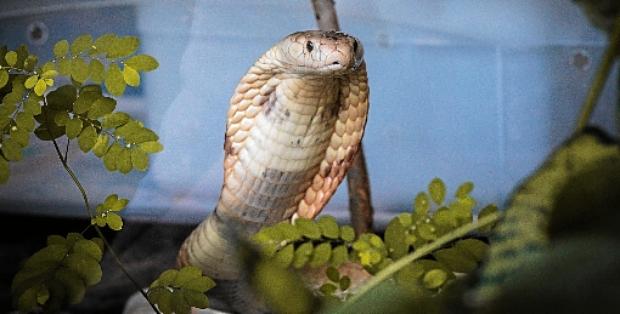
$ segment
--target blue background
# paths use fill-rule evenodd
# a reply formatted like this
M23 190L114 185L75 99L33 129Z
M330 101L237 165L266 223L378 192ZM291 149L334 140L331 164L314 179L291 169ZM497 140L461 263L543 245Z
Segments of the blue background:
M603 33L590 26L580 10L570 0L481 0L349 1L336 1L342 29L360 38L365 48L371 91L371 108L364 142L372 189L372 199L380 225L395 212L410 209L412 199L435 175L444 179L452 192L462 181L475 181L474 196L484 203L504 204L512 189L540 163L551 150L569 136L607 39ZM222 181L223 137L228 101L239 79L259 56L281 38L294 31L316 28L310 1L171 1L3 1L0 13L0 41L11 47L29 41L27 29L32 22L44 22L50 34L46 42L31 44L31 50L43 58L50 55L52 45L61 38L71 39L84 32L96 36L108 32L137 35L142 39L142 51L157 57L161 68L144 76L142 87L120 99L118 108L142 119L159 134L166 150L152 158L149 173L107 174L99 159L73 148L70 159L95 204L101 201L113 192L132 200L124 215L136 219L181 222L198 222L215 206ZM23 161L12 164L9 184L0 186L0 211L67 216L85 216L79 193L63 171L50 143L38 143L27 150ZM615 69L594 115L594 122L613 132L618 73ZM348 218L346 191L344 183L325 211L342 219Z

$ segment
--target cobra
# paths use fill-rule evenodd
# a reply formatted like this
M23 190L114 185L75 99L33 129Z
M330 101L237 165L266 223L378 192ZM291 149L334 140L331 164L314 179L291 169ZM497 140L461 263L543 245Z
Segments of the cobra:
M340 32L311 30L293 33L279 42L260 57L242 78L230 100L225 137L224 181L216 208L186 239L179 252L178 261L179 266L193 265L202 269L205 274L215 279L219 290L236 311L251 312L256 308L240 283L242 271L236 256L237 239L248 238L263 226L298 217L313 218L320 212L336 190L356 156L367 120L369 91L363 48L359 40L352 36Z

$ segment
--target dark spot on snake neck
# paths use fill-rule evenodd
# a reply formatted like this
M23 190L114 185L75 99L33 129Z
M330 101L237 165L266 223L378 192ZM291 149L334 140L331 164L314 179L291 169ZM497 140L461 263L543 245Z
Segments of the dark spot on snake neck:
M290 112L287 108L285 111L285 115L286 117L290 117Z
M265 102L266 107L264 111L264 114L266 117L269 116L272 110L276 103L277 99L276 93L274 92L272 93L271 93L269 98L268 101Z
M308 52L312 52L313 48L314 50L314 45L312 41L307 41L306 44L306 48Z
M301 143L301 139L297 139L297 145L300 145Z

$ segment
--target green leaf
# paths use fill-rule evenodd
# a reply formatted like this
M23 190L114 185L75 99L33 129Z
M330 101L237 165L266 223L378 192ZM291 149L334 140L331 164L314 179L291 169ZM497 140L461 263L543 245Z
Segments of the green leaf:
M64 85L49 93L46 97L47 103L50 108L56 110L73 110L73 103L76 99L77 95L77 91L75 87L71 85Z
M103 158L104 165L108 171L113 171L117 170L117 160L122 150L122 147L117 143L113 143L115 144L112 144Z
M90 256L82 253L74 253L64 257L63 264L72 271L78 274L84 281L88 286L93 285L97 283L101 280L102 274L101 267L97 261L97 260Z
M339 287L341 291L347 290L350 286L351 285L351 281L350 277L346 276L343 276L339 281Z
M183 284L182 287L185 291L190 290L197 291L203 293L214 287L216 285L214 281L208 277L206 276L201 275L201 277L190 280ZM193 267L191 266L185 266L188 267Z
M94 146L97 139L97 133L95 129L92 125L88 125L90 126L85 127L80 134L78 139L78 143L81 150L86 153L87 152Z
M54 274L54 279L58 281L63 287L67 294L67 302L70 304L75 304L80 303L83 299L86 291L86 287L84 281L77 274L70 270L66 268L61 268Z
M159 65L157 61L154 57L145 54L141 54L132 57L126 60L125 64L130 66L135 69L139 71L151 71L156 69Z
M90 75L90 79L94 82L96 83L100 83L104 81L105 77L105 71L104 66L100 61L96 59L92 59L89 65L89 67L88 71Z
M9 80L9 75L7 71L8 70L2 69L0 71L0 88L5 87Z
M18 60L18 56L16 52L14 51L10 51L6 53L5 58L6 61L9 66L15 66Z
M42 66L41 71L43 73L45 73L49 71L56 71L56 64L50 61L48 61ZM56 75L58 74L57 72Z
M179 271L175 269L170 269L161 273L159 277L150 285L150 288L161 287L169 286L173 283L177 276Z
M275 263L280 266L285 268L289 266L292 262L294 258L294 245L292 244L288 244L282 249L278 251L274 257L274 263Z
M301 235L297 228L293 225L291 224L287 221L284 221L274 225L274 228L278 229L279 233L283 236L283 240L290 241L288 242L296 241L300 239L301 239ZM143 158L147 158L146 153ZM132 156L132 162L133 160L133 154Z
M107 53L109 47L110 47L117 36L115 34L109 33L105 33L107 34L102 35L96 39L93 45L94 47L95 45L95 52L100 53Z
M328 283L324 283L319 289L319 290L323 295L330 296L334 294L337 290L337 286L333 285L335 284Z
M16 115L15 119L17 126L28 131L33 131L35 126L35 121L33 115L29 113L25 112L20 112Z
M39 76L37 75L32 75L27 78L24 84L24 86L28 89L32 89L36 84L39 78Z
M77 55L83 52L86 52L93 45L93 41L92 36L88 34L78 36L71 45L71 51L73 55Z
M121 230L123 226L123 222L121 216L113 212L109 212L108 214L107 212L106 220L107 224L112 230L119 231Z
M8 163L4 158L0 156L0 184L3 184L7 182L10 175L10 172Z
M154 289L149 289L148 294L149 301L157 305L159 310L164 314L169 314L173 313L172 296L173 292L165 288L158 288Z
M340 238L346 242L352 242L355 238L355 234L354 229L350 226L346 225L340 227Z
M101 93L96 91L82 91L78 97L73 104L73 111L77 114L83 114L89 111L93 105L98 99L102 98Z
M66 124L65 123L66 134L69 139L72 139L76 137L80 134L82 130L83 124L82 120L76 117L72 119L68 120Z
M441 205L445 199L446 189L444 182L440 179L438 178L434 178L430 183L428 187L429 194L431 195L431 199L438 205Z
M131 154L130 150L126 148L123 148L120 152L116 162L117 162L117 167L120 172L124 174L125 174L129 173L132 169Z
M128 56L134 53L138 49L139 45L139 39L134 36L125 36L123 37L115 37L110 43L107 48L107 54L108 58L115 58Z
M327 278L333 282L339 282L340 278L340 274L338 270L336 268L329 266L326 270L326 274Z
M26 101L25 101L23 109L24 111L33 115L37 115L41 113L41 103L40 105L41 98L34 95L30 95Z
M25 147L28 145L29 139L29 132L24 129L19 128L15 127L12 127L10 133L11 138L15 140L21 147Z
M52 69L51 70L43 71L42 75L41 73L41 78L45 79L49 79L54 78L58 75L58 72L56 70Z
M305 288L300 278L290 271L267 262L263 261L259 262L255 270L251 272L252 276L251 281L256 290L254 291L259 291L262 298L274 313L297 313L301 314L310 313L315 301L310 291Z
M304 242L296 249L292 265L295 269L299 269L306 265L307 262L309 261L314 249L312 242Z
M76 58L71 61L71 77L76 81L81 83L87 80L89 75L89 65L81 58Z
M123 112L113 112L115 113L106 114L103 118L102 123L102 127L107 129L108 128L116 128L124 125L130 121L130 116L127 114ZM149 151L145 150L141 145L140 147L144 150L148 152Z
M323 236L330 239L338 239L339 235L339 228L338 226L335 218L331 216L321 216L317 221L317 223L320 229Z
M89 119L97 119L105 115L110 113L114 110L116 106L116 102L113 98L107 97L100 97L94 102L89 110L87 115Z
M149 300L158 306L159 310L163 313L189 313L191 306L205 309L208 305L208 298L204 293L216 285L210 278L202 275L202 271L198 268L193 266L185 266L180 271L174 270L166 270L151 284L147 294Z
M428 289L435 289L440 287L447 281L448 277L446 272L440 269L433 269L426 273L423 278L423 282L424 286Z
M437 251L433 253L433 256L441 263L445 265L454 272L465 273L469 273L474 270L477 266L477 262L470 257L465 251L462 251L455 247L451 248L443 249Z
M100 158L104 156L106 153L108 149L109 136L103 133L101 133L97 138L97 139L94 146L93 146L92 150L95 155Z
M321 243L314 248L314 251L311 259L309 263L309 266L314 268L317 267L325 265L329 260L331 256L331 251L332 251L330 243Z
M66 111L59 111L54 113L54 123L58 125L59 126L65 126L67 122L70 118L69 113Z
M465 239L458 241L454 246L463 251L467 252L477 260L475 261L482 261L485 257L488 250L488 244L476 239Z
M295 220L294 224L302 235L310 239L320 239L321 235L321 232L319 227L314 221L304 218L300 218L296 220Z
M190 305L186 301L182 292L178 290L174 290L172 296L172 307L175 313L191 313L191 309Z
M427 215L430 205L429 199L427 194L423 192L421 192L417 194L417 195L414 202L414 211L417 215L422 216L423 216Z
M194 279L199 278L202 276L202 271L198 268L194 266L186 266L179 270L178 274L177 275L173 281L173 284L178 287L182 287L190 281Z
M61 75L65 75L67 76L71 74L72 67L72 63L71 59L63 59L59 61L58 62L58 71Z
M84 239L79 239L74 243L73 250L75 252L88 255L94 259L99 262L102 260L103 253L99 246L94 242L90 240Z
M331 263L334 267L338 267L348 260L348 251L345 245L340 245L336 246L332 251L330 264Z
M142 126L140 122L135 120L130 121L121 127L117 128L114 132L114 136L120 136L124 138L126 142L137 144L145 142L154 141L158 140L158 137L153 131Z
M394 259L398 259L404 256L408 253L409 249L409 244L407 243L406 232L405 228L403 227L398 218L393 218L387 226L385 232L384 236L386 245L390 256Z
M67 40L61 40L56 43L53 48L53 52L56 57L64 57L68 52L69 48L69 44Z
M28 55L24 61L24 66L23 68L27 71L33 71L35 68L38 62L38 57L34 55Z
M42 96L45 92L47 88L47 85L45 81L40 79L39 79L34 87L34 91L37 96Z
M153 141L149 142L146 142L138 144L138 147L142 150L148 154L161 152L163 149L163 147L159 142Z
M438 237L437 236L435 232L435 228L430 224L421 224L416 230L419 236L425 240L429 241L434 240Z
M140 85L140 76L138 72L134 69L131 67L127 65L125 65L123 71L123 78L126 84L130 86L135 87Z
M16 161L21 160L22 156L21 149L21 147L14 139L10 138L5 138L1 144L0 142L1 148L0 149L5 157L8 161Z
M109 66L108 70L105 75L105 79L104 81L106 88L110 94L116 96L120 96L124 93L126 85L122 74L117 64L114 63Z

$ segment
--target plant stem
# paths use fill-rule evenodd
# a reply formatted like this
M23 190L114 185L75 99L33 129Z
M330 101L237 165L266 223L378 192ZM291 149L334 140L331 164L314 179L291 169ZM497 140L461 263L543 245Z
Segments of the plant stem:
M585 128L594 109L607 80L615 59L619 55L620 39L620 16L618 16L615 21L613 30L609 37L609 43L604 53L603 58L595 74L594 80L589 90L583 105L577 124L575 131L577 133L581 131Z
M347 308L353 305L370 291L384 281L392 277L392 275L407 265L416 260L427 255L448 243L457 239L477 229L496 222L500 217L500 213L495 213L487 216L476 221L462 226L444 235L430 243L417 249L410 254L396 261L385 268L369 279L341 308L335 313L346 312Z
M106 238L98 225L93 225L97 234L103 241L105 246L112 255L113 258L119 267L126 276L147 301L152 308L156 313L160 313L153 303L150 302L146 293L142 290L142 286L137 281L128 271L124 266L122 262ZM59 147L55 139L52 141L56 150L58 157L67 173L69 174L72 180L79 190L82 196L87 211L90 218L94 218L86 192L84 188L71 168L63 157Z

